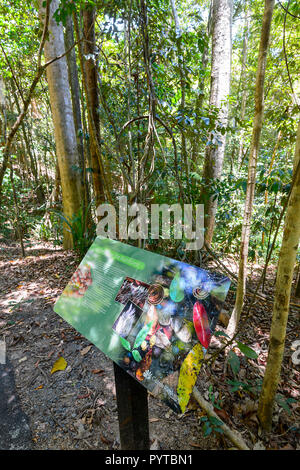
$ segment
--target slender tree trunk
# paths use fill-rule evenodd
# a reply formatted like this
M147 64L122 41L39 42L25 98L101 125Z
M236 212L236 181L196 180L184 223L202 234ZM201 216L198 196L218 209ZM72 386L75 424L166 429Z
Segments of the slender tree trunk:
M59 168L57 157L56 156L55 175L54 187L53 196L53 204L56 205L58 204L59 200L60 190L61 186L61 182Z
M124 18L124 38L126 46L124 48L124 54L125 74L127 82L127 92L128 96L127 103L127 121L131 121L131 110L132 92L131 88L132 78L131 50L131 22L132 4L132 0L130 0L129 11ZM133 148L132 133L130 127L128 130L128 149L130 158L130 162L132 177L133 186L135 189L136 183L136 171L134 157Z
M67 55L68 72L71 94L72 105L75 129L77 141L81 180L81 198L86 208L87 204L86 185L85 179L86 177L85 168L85 164L83 140L83 133L81 116L80 95L80 89L76 59L76 52L74 47ZM74 43L74 37L72 16L68 16L66 20L65 35L65 46L67 51Z
M26 96L23 101L23 109L15 121L8 134L5 140L5 145L3 151L3 160L2 165L0 169L0 204L1 206L2 188L2 184L5 173L9 163L10 156L10 152L13 140L17 132L25 117L32 99L32 95L45 69L49 64L44 64L44 66L41 65L41 58L45 43L48 32L49 14L49 8L51 0L44 0L43 3L45 5L44 12L44 23L41 41L39 46L37 64L37 69Z
M175 27L177 54L180 82L181 95L180 110L183 116L184 115L186 103L186 81L183 67L184 65L184 57L182 47L182 32L178 16L175 0L171 0L171 5L175 26ZM189 188L189 165L187 151L186 139L185 135L185 131L183 128L181 131L181 152L183 159L183 165L185 169L185 173L187 181L187 188Z
M6 105L5 88L5 84L3 79L0 75L0 114L2 115L2 119L0 115L0 145L2 146L4 143L6 139L6 127L7 125L6 120L7 122L6 115Z
M30 163L28 162L26 146L24 139L25 138L21 138L20 140L20 144L21 150L23 153L23 158L22 158L25 171L24 172L24 178L26 182L27 186L28 185L30 184L31 174L30 167Z
M228 325L227 332L229 336L233 336L239 321L243 305L246 282L248 253L251 221L255 189L257 160L258 156L260 137L262 128L264 105L264 83L271 24L274 5L274 0L265 0L264 12L262 26L256 78L255 93L255 109L252 134L248 168L248 176L244 214L240 250L238 281L235 305Z
M13 167L11 163L10 164L10 178L13 192L13 196L15 212L15 226L16 230L20 243L22 255L22 257L25 257L25 250L23 241L23 237L20 219L20 213L18 204L17 193L14 182Z
M212 13L212 53L211 76L210 101L210 106L220 108L219 119L222 126L226 126L228 118L228 103L227 99L230 91L231 59L232 39L232 0L213 0ZM225 149L226 135L219 133L218 137L219 143L215 145L210 145L206 147L203 175L204 179L208 183L213 181L221 176ZM212 240L215 222L215 217L217 206L217 200L212 198L205 198L205 188L202 189L202 199L205 199L205 240L210 244Z
M285 221L284 230L277 270L277 274L270 339L267 363L259 403L258 414L262 427L267 431L271 430L274 401L280 378L286 334L286 327L288 318L290 297L293 275L300 235L300 127L300 120L299 122L295 154L294 165L293 185L288 205Z
M87 4L86 4L83 11L84 49L85 60L84 63L85 68L88 97L87 105L90 107L89 112L94 123L96 133L96 137L98 145L101 151L100 119L99 112L100 103L99 99L97 75L97 61L95 53L96 46L95 43L95 26L94 28L96 9ZM104 202L105 198L104 189L104 184L101 173L101 164L97 150L96 144L91 138L90 149L92 168L93 183L96 203L96 208L100 204ZM92 133L91 128L89 133Z
M95 108L91 102L84 57L84 53L81 46L81 43L79 43L78 51L82 76L82 81L86 99L87 107L88 124L90 136L90 147L91 165L93 177L93 183L96 199L96 205L98 201L103 202L105 197L111 204L112 202L111 192L105 177L105 171L102 156L99 131L94 120L93 112L99 108ZM74 30L77 41L81 41L80 31L76 11L73 15ZM97 70L95 66L94 69L97 78ZM92 158L92 147L95 152ZM95 53L94 48L92 53ZM95 159L97 156L97 163ZM94 165L96 170L94 172ZM90 41L87 38L86 41ZM94 45L93 40L92 43Z
M300 298L300 270L298 265L298 276L295 292L295 296L296 298Z
M0 129L1 133L0 134L0 141L1 147L6 141L7 127L6 104L6 100L5 85L4 81L2 77L0 77L0 108L2 116L1 124ZM0 200L1 198L2 186L4 175L6 171L8 163L9 155L7 151L5 154L4 152L2 164L0 168Z
M204 92L205 88L205 75L208 63L209 57L209 42L211 34L212 20L211 14L212 10L212 4L211 2L209 16L207 24L206 32L207 36L207 44L204 49L202 53L201 61L201 65L199 73L198 84L198 92L195 105L195 114L196 112L195 125L197 130L200 126L200 115L203 105L204 98L205 94ZM196 134L193 138L192 144L191 157L193 166L193 170L198 170L198 162L200 142L199 135Z
M47 77L54 128L57 155L61 180L63 207L64 216L70 221L80 208L81 201L80 197L81 193L81 184L78 153L71 98L68 79L68 72L66 58L65 56L47 67ZM49 35L45 44L44 53L47 62L65 52L64 43L63 26L57 23L53 17L53 13L57 10L59 4L58 0L52 0L50 7ZM72 235L65 224L64 229L64 248L69 249L73 247L73 240ZM42 16L44 11L43 4L43 0L40 0L40 11Z
M268 180L269 180L274 163L277 150L280 142L281 136L282 135L281 130L278 133L275 146L273 151L269 168L268 172L267 183L268 185ZM268 202L268 187L266 187L265 192L264 203L266 209ZM262 246L264 245L265 237L265 232L262 232Z
M245 2L245 8L244 15L245 13L244 28L243 46L242 53L242 64L240 78L239 88L240 102L238 101L240 108L240 118L243 123L245 118L247 97L247 87L245 86L246 82L245 78L246 68L248 53L248 39L249 35L250 25L248 14L247 2ZM240 134L238 155L237 164L239 170L242 160L244 144L244 129L242 129ZM240 89L242 87L242 92Z
M30 163L31 172L35 183L35 189L38 201L41 205L45 200L45 196L43 188L39 181L38 174L36 166L34 157L30 148L34 148L30 144L27 133L24 120L21 122L21 127L25 143L25 147L29 157ZM16 88L13 80L11 80L11 85L18 114L22 113L21 112L21 108L19 102Z

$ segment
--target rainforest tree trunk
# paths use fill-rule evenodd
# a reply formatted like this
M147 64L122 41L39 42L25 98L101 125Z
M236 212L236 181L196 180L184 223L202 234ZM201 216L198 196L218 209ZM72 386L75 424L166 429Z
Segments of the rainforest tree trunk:
M184 57L182 47L182 32L177 12L175 0L171 0L171 7L175 25L177 54L178 66L179 70L181 94L180 111L183 117L185 113L186 99L186 80L184 72ZM189 167L190 165L188 159L187 147L186 142L185 131L186 130L182 129L181 134L181 147L182 163L185 169L185 173L187 181L189 181Z
M295 291L295 296L296 298L300 298L300 276L299 274L298 278ZM298 270L298 275L299 273L299 268Z
M255 93L255 109L248 168L248 175L245 206L240 250L238 281L235 305L229 323L227 330L227 334L232 337L237 327L243 306L246 282L250 229L254 198L256 177L256 170L260 138L263 122L264 100L264 85L265 73L272 17L274 5L274 0L265 0L264 12L262 26L256 78Z
M245 16L244 23L244 35L243 40L242 59L240 79L239 86L238 107L240 108L240 119L244 127L243 122L245 118L247 97L248 92L245 78L247 61L248 53L248 40L250 28L249 14L248 9L247 2L245 2L244 12ZM237 167L239 172L243 157L244 141L244 128L242 127L240 135L239 144L238 156L237 161Z
M35 182L35 190L38 201L42 205L45 201L45 196L43 188L39 181L38 173L34 157L31 150L32 146L30 144L25 125L23 120L21 124L21 127L24 139L25 147L29 157L31 173ZM11 80L11 85L16 106L18 114L22 113L21 112L21 108L19 103L17 91L13 80Z
M80 87L79 83L75 47L66 56L67 60L69 81L70 87L74 122L78 151L81 182L81 198L85 208L87 204L88 197L87 196L86 174L85 169L84 146L83 141L83 133L81 116L80 95ZM65 35L65 43L66 51L70 49L74 43L73 23L72 16L68 16L66 20Z
M286 334L286 327L288 318L290 297L293 275L300 235L300 172L299 168L300 162L300 121L299 121L295 154L294 164L293 185L289 201L285 220L283 237L278 262L273 312L267 363L259 402L258 415L260 421L263 428L267 431L271 430L274 401L280 378Z
M226 126L228 117L228 97L230 90L231 60L232 38L232 0L213 0L212 13L212 51L211 74L210 97L210 106L219 108L219 121L222 126ZM206 149L204 166L203 171L203 177L206 183L210 183L221 176L223 164L225 148L226 134L219 133L218 138L219 142L214 145L208 145ZM205 186L202 190L202 200L204 197L205 209L205 240L210 244L212 240L215 223L215 217L217 206L217 200L212 197L205 197Z
M95 19L95 8L87 4L86 4L83 11L84 47L84 51L85 59L84 63L85 69L88 98L89 113L93 121L96 134L97 143L91 138L90 147L90 152L92 168L93 184L95 196L96 206L104 202L105 198L104 189L104 184L101 173L101 162L99 162L99 153L97 150L97 144L99 149L101 149L100 121L99 110L100 105L98 89L97 70L97 62L95 52L95 29L94 25ZM92 130L90 128L90 134L92 134Z
M0 121L0 143L1 147L5 144L6 140L7 126L6 107L5 84L3 79L0 75L0 114L1 112ZM1 198L1 193L3 180L5 172L6 172L8 159L8 153L4 156L0 170L0 200Z
M196 129L200 128L200 117L202 113L203 102L205 95L205 76L208 63L209 59L209 43L211 35L212 21L211 15L212 9L212 3L210 9L206 30L207 39L207 43L204 48L202 53L200 71L199 69L198 88L197 96L195 104L195 114L196 112L195 123ZM193 172L198 170L199 151L200 143L200 138L198 134L193 137L192 143L191 156Z
M80 196L81 192L81 183L78 153L71 98L68 79L68 73L66 57L64 56L47 67L47 77L54 128L55 141L62 189L63 211L65 217L70 221L73 216L80 208L81 200ZM46 62L64 53L65 53L63 27L61 23L59 26L53 17L53 13L57 10L59 4L58 0L52 0L50 7L49 35L45 45L44 51ZM73 247L73 239L72 235L65 224L64 229L64 249L70 249ZM44 9L42 0L40 0L40 12L43 16Z

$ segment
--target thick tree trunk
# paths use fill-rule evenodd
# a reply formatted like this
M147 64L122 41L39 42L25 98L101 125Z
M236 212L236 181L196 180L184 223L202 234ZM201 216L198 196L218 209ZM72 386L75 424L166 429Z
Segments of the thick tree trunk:
M226 126L228 117L228 103L227 99L230 91L231 59L232 39L232 0L213 0L212 13L212 52L211 75L210 102L210 106L220 108L219 119L222 126ZM222 172L225 148L226 135L219 133L218 138L219 142L214 145L207 146L203 171L203 176L206 182L211 182L220 177ZM210 244L212 240L215 222L215 217L217 206L217 200L211 197L205 200L205 240ZM205 189L202 189L202 196L205 196Z
M73 216L80 208L81 201L80 197L81 191L80 171L76 137L69 84L66 58L65 56L47 67L47 77L54 128L57 155L61 180L63 207L64 216L70 221ZM64 43L63 26L57 23L53 17L53 13L57 10L59 4L58 0L52 0L50 7L49 35L45 44L44 53L47 62L65 52ZM64 234L64 246L67 250L73 247L73 242L72 235L65 225ZM42 16L44 10L43 5L44 1L40 0L40 11Z
M300 235L300 171L299 167L300 161L300 120L299 122L294 163L293 187L291 192L286 215L282 242L277 269L277 274L270 339L267 363L259 402L258 415L262 426L267 432L271 430L274 401L280 378L286 333L286 327L288 318L290 297L293 275Z
M236 298L234 309L227 329L227 335L233 336L239 321L243 305L246 282L248 253L251 221L255 189L257 160L258 156L260 138L263 120L264 102L264 83L271 24L274 5L274 0L265 0L265 4L261 34L257 71L256 75L255 96L255 110L250 151L248 169L248 176L246 196L240 250L239 271Z

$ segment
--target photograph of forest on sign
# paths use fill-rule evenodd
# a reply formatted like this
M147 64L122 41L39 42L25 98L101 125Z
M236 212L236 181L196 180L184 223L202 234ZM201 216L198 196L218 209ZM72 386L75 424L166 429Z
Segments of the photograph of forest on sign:
M167 403L175 411L181 414L185 411L203 359L209 344L230 285L229 279L223 275L215 273L115 241L98 237L90 249L55 306L55 311L62 316L133 377L141 383L155 396ZM83 297L78 295L76 289L81 292L82 283L75 284L82 278L82 273L88 273L88 286Z

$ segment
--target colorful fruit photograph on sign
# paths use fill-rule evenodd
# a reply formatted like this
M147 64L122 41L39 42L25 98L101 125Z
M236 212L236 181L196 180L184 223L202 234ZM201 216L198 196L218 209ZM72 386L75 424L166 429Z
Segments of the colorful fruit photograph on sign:
M141 383L153 394L169 405L175 411L181 414L185 411L205 354L207 350L230 285L229 279L223 275L215 273L112 240L98 237L95 241L53 309L133 377ZM81 279L87 279L84 293L79 295L83 288Z

